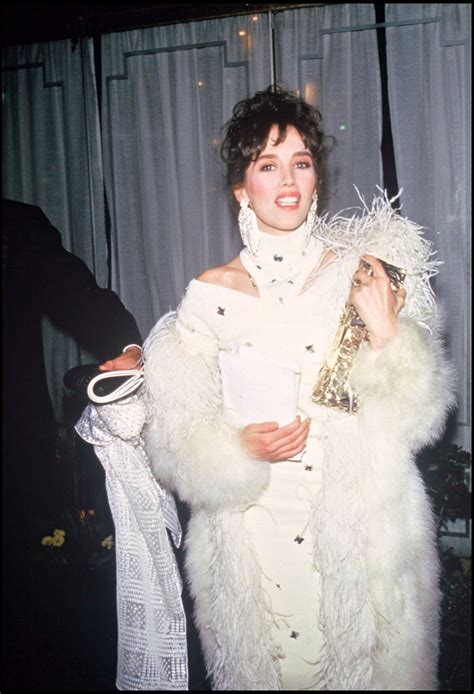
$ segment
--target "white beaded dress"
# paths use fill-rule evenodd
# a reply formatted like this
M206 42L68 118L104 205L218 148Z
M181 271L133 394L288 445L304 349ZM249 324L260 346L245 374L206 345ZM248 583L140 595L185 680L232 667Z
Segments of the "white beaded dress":
M314 564L310 528L310 513L321 485L322 451L319 438L326 415L324 409L312 404L310 397L318 373L330 348L339 318L340 310L331 299L330 287L325 287L325 270L316 271L324 250L323 245L312 237L307 240L302 227L286 237L263 235L258 257L253 260L244 250L240 257L259 289L259 298L232 289L196 280L191 282L178 310L178 324L186 339L194 341L205 325L207 334L213 336L218 350L235 350L244 344L280 364L286 364L300 374L297 414L303 419L311 416L312 424L306 448L300 461L285 461L272 464L269 485L259 500L244 512L245 522L262 570L262 585L269 599L274 617L272 637L280 647L281 656L282 690L312 689L318 654L323 643L318 624L318 608L321 590L320 576ZM310 287L303 286L310 275Z

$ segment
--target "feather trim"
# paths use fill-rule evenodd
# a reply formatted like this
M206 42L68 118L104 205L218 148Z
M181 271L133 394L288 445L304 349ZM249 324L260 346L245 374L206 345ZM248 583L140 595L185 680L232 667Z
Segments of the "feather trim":
M370 420L374 423L373 434L377 429L391 432L415 451L423 445L434 443L442 434L448 412L455 406L454 387L455 381L453 368L446 358L441 340L431 337L412 321L404 319L399 321L397 334L383 349L376 351L364 343L356 356L350 378L351 385L359 395L361 411L370 412Z
M379 625L371 604L366 563L367 531L367 519L361 497L358 452L354 444L356 418L343 417L328 417L321 438L321 442L325 453L323 464L323 485L315 500L311 517L311 534L313 539L314 567L321 574L322 590L320 613L320 626L325 636L325 643L319 656L313 686L317 689L340 690L361 690L370 689L375 655L379 646Z
M199 511L190 520L186 542L186 570L196 608L195 616L209 673L215 690L249 691L254 690L277 690L281 688L278 647L271 637L271 627L274 620L268 598L261 586L261 567L245 528L242 514L226 512L210 515Z
M318 689L337 690L430 690L436 689L436 674L439 616L438 565L433 518L425 491L408 446L385 426L371 420L372 409L355 417L329 416L324 424L321 440L324 451L322 487L314 503L311 520L315 567L321 574L322 586L320 617L325 643L318 659L313 686Z
M324 450L323 486L314 506L311 525L316 569L321 573L323 585L320 617L326 640L317 664L313 687L331 690L398 689L435 689L439 617L438 566L432 515L424 488L413 460L413 450L441 436L448 410L454 405L454 377L439 338L439 319L429 281L440 263L431 259L431 247L418 226L399 216L386 198L376 198L370 210L366 206L362 218L345 218L341 213L330 221L321 218L314 233L340 258L348 280L362 255L371 254L407 270L407 298L397 336L378 352L364 344L355 359L350 382L360 397L361 411L354 419L328 412L321 439Z
M360 257L370 254L406 270L405 287L407 291L407 302L400 315L410 317L428 329L436 314L434 295L429 279L438 273L438 266L443 263L432 258L435 254L429 241L423 237L423 228L400 215L391 205L398 196L389 200L386 194L374 197L371 209L367 205L357 190L364 208L347 208L329 219L327 213L317 219L313 234L319 239L339 257L344 256L348 261L348 273L352 274ZM343 212L356 209L362 211L362 216L345 217Z
M222 392L217 358L192 351L180 337L176 329L176 313L170 312L161 318L152 330L143 347L144 375L149 408L154 418L159 420L164 424L159 429L161 435L160 444L169 451L176 450L182 445L182 441L188 439L195 430L197 413L201 424L213 423L222 411Z
M192 506L212 511L239 506L255 501L268 484L270 469L268 461L250 459L241 445L238 432L224 421L220 374L216 356L193 351L188 343L182 340L176 329L174 313L163 317L151 333L144 346L145 394L151 416L143 434L154 472L160 481Z

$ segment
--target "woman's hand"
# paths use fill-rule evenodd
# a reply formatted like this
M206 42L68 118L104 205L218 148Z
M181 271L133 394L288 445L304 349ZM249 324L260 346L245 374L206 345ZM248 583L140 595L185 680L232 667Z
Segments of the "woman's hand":
M142 350L137 346L130 346L127 350L111 360L109 360L99 365L99 371L111 371L120 370L137 369L141 368L141 360Z
M370 342L372 349L380 349L385 343L396 335L398 327L398 314L405 303L406 293L405 289L400 289L395 293L391 287L389 278L385 271L381 262L373 256L367 255L362 258L372 267L373 274L369 275L366 271L360 270L353 275L353 287L349 296L349 301L355 308L367 327Z
M277 422L269 422L248 425L241 430L241 441L251 457L272 462L282 461L291 458L304 449L309 431L311 419L307 419L302 422L299 415L293 422L280 428Z

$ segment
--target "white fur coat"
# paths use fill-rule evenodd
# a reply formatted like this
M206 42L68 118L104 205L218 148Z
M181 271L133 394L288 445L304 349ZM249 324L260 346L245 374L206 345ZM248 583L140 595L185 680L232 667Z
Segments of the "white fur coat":
M428 246L417 227L393 212L387 200L377 200L361 219L320 220L315 233L339 255L329 272L344 272L348 281L340 288L342 305L360 255L368 252L407 269L407 303L401 315L398 335L378 353L364 345L356 359L350 381L360 400L360 414L328 418L324 440L323 486L312 511L313 559L321 572L323 588L321 614L325 646L315 670L315 689L344 690L436 690L439 609L438 564L432 513L414 458L416 450L440 436L452 398L452 375L437 334L435 308L428 280L435 270ZM145 344L145 376L151 416L146 432L146 443L158 480L191 505L192 514L187 536L187 576L196 605L196 619L214 690L279 690L280 681L277 649L270 636L271 614L261 585L259 567L243 525L242 510L258 499L269 479L270 463L251 460L241 446L236 432L224 422L220 379L213 339L204 329L192 346L176 328L176 314L168 314L156 326Z

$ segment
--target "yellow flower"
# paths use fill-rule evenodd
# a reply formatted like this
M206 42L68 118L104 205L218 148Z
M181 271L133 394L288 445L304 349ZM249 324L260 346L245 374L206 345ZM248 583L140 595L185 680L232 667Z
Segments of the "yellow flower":
M109 550L111 550L114 544L112 535L108 535L101 543L101 547L105 547Z
M59 547L63 545L65 541L65 531L61 529L54 529L53 536L46 536L42 538L41 543L42 545L47 546L45 545Z
M51 544L56 547L59 547L63 545L65 541L65 539L64 535L59 534L55 534L52 539Z

